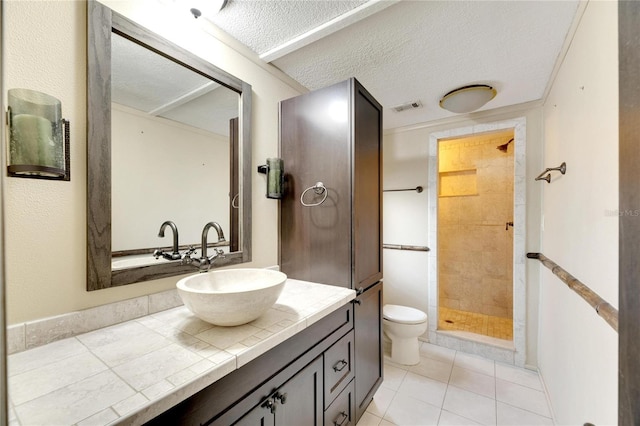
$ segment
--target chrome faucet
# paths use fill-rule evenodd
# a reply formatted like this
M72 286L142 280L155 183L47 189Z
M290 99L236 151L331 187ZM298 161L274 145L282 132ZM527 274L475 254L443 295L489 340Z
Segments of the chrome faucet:
M179 251L179 247L178 240L179 240L177 227L174 222L170 221L165 221L161 226L157 237L164 237L166 227L169 226L173 233L173 249L172 253L167 253L160 249L154 251L153 255L157 260L160 256L168 260L180 260L182 257Z
M182 262L186 264L193 264L200 269L201 272L207 272L217 259L224 259L225 256L223 250L214 248L215 253L211 256L207 256L207 246L208 244L207 239L209 230L213 228L217 231L218 237L218 242L222 242L226 241L221 227L217 222L209 222L203 227L201 242L201 257L198 259L191 258L189 255L193 252L192 248L188 254L182 257Z

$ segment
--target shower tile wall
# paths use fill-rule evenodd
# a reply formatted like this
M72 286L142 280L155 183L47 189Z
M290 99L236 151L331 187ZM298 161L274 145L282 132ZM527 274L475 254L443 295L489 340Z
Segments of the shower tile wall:
M496 147L505 144L514 136L511 132L439 142L439 162L440 188L438 214L439 266L439 303L442 307L507 318L512 318L513 307L512 286L513 266L512 256L513 227L506 229L506 222L513 222L513 186L514 164L513 160L514 144L510 142L505 153Z

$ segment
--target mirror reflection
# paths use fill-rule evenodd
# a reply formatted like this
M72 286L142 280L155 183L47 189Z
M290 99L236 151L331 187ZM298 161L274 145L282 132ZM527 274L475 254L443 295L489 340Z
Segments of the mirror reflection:
M87 290L92 291L127 284L192 273L199 270L251 262L251 178L251 86L245 82L115 12L96 1L88 1L87 19Z
M239 94L206 77L113 32L111 40L112 104L112 252L114 269L158 262L151 256L155 248L171 248L172 236L170 232L163 238L158 236L160 225L167 220L174 222L179 232L181 249L191 246L199 247L203 225L213 220L219 224L225 237L225 242L215 242L207 245L221 247L226 252L237 250L239 236L237 218L233 222L233 210L237 210L237 197L232 208L232 202L239 190L231 185L237 181L237 167L233 154L238 145L237 128L239 113Z

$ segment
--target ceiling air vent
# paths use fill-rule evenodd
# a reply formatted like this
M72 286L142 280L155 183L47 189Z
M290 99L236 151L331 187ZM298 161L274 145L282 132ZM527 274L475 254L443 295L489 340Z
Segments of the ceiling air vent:
M392 109L396 112L401 112L406 110L413 109L421 108L422 106L421 102L418 100L416 100L392 107Z

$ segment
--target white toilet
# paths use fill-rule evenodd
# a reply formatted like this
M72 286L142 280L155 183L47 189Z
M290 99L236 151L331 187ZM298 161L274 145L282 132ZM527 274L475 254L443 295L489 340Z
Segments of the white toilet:
M420 310L414 308L397 305L387 304L383 306L383 329L385 333L391 341L391 361L399 364L408 365L414 365L419 363L419 345L418 336L422 335L427 329L428 325L427 315Z

